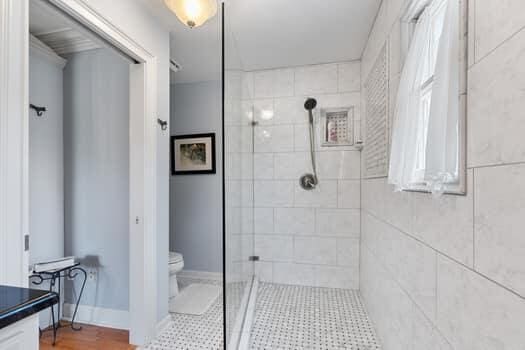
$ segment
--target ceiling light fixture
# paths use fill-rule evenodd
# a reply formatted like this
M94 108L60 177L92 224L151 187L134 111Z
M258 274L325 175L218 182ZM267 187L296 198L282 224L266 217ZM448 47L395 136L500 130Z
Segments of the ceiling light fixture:
M197 27L202 25L217 14L217 0L164 0L166 5L178 18L184 24L191 28Z

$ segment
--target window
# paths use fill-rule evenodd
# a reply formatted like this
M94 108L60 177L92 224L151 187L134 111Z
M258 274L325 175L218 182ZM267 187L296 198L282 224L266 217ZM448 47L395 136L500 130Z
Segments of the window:
M389 169L389 183L394 184L398 190L414 190L429 191L439 194L445 192L464 193L464 177L461 173L465 166L460 166L464 159L462 143L465 137L461 137L464 114L460 110L459 97L460 65L459 0L413 0L404 19L405 36L408 40L406 58L400 81L393 124L392 141Z

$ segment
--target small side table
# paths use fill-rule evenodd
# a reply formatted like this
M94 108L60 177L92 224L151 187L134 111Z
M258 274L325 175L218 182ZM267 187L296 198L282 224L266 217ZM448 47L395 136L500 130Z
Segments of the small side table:
M61 327L60 318L61 305L60 300L62 298L61 293L61 279L66 277L71 280L75 280L77 276L82 275L83 278L80 292L76 301L74 312L71 320L70 327L75 331L79 331L83 328L74 324L80 301L83 293L87 278L87 272L80 266L80 262L75 264L61 269L45 271L34 273L28 278L32 279L36 279L31 283L35 285L40 285L46 281L50 281L50 292L53 292L56 286L58 290L56 292L59 297L59 301L57 305L58 315L55 320L54 307L51 307L52 320L53 324L53 344L55 346L57 330ZM42 330L40 330L41 334Z

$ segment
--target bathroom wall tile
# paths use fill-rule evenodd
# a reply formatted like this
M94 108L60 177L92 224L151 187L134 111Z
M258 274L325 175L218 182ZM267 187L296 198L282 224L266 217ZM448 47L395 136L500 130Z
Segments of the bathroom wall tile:
M254 79L254 98L262 98L285 97L294 95L294 69L289 68L287 69L278 69L258 71L253 73Z
M351 92L360 91L361 85L361 66L360 61L352 61L338 64L338 92Z
M241 233L244 234L253 234L254 232L254 209L250 207L246 208L246 207L242 208L241 209Z
M254 175L253 172L254 157L253 153L238 153L238 154L240 158L240 178L244 180L252 180Z
M281 125L279 126L259 126L255 128L255 132L254 149L257 154L261 152L265 153L272 152L276 153L281 152L291 152L294 148L294 127L291 125Z
M275 233L282 234L286 234L307 235L315 233L315 209L311 208L275 208L274 216L275 222Z
M246 262L247 258L254 255L254 249L255 239L254 235L250 233L251 234L243 234L241 237L241 260Z
M359 239L349 238L351 239L341 238L337 238L337 266L359 267L359 254L360 244Z
M273 262L256 261L254 267L256 276L258 276L259 280L260 281L265 282L269 282L269 283L273 282Z
M227 180L225 185L226 199L226 207L230 208L235 207L240 207L241 205L241 184L240 180Z
M238 153L240 148L241 148L241 142L242 128L239 126L229 126L225 127L225 150L228 154L233 152Z
M329 94L321 95L317 96L318 105L318 109L327 108L354 107L354 120L361 120L360 106L361 108L361 92L352 92L350 93L333 94Z
M303 285L310 286L314 286L315 278L314 274L315 272L315 266L311 265L290 263L279 263L277 262L273 264L273 279L274 283Z
M438 262L437 286L438 284L437 325L455 349L521 349L525 343L525 333L522 326L525 322L525 304L521 298L474 272L440 255Z
M361 273L363 277L360 284L360 289L368 312L375 325L383 347L385 349L403 350L412 349L413 333L413 309L414 305L408 296L390 276L384 267L372 253L367 249L361 250Z
M494 49L518 31L525 27L525 4L520 0L508 0L495 2L479 0L474 0L473 7L475 11L475 28L476 50L475 55L477 61Z
M275 154L274 162L275 176L276 179L287 179L294 180L298 181L301 176L306 173L311 173L312 169L310 157L310 154L306 152L295 152L291 153L285 153Z
M326 152L317 152L319 175L320 179L360 179L360 152L356 151L326 151Z
M393 279L395 279L419 306L431 320L435 320L436 290L436 252L430 248L398 230L394 227L368 214L363 214L362 221L362 240L364 245L374 253L389 272Z
M298 181L294 181L295 203L295 207L304 207L327 208L337 208L337 181L331 180L321 180L317 187L313 190L306 191L300 187Z
M383 216L384 220L391 224L400 230L406 233L411 233L413 228L414 196L413 192L395 191L394 186L387 184L385 180L383 183L383 191L384 211Z
M274 208L254 208L254 232L257 234L272 234L274 231Z
M351 289L358 290L359 288L359 269L356 267L346 267L328 266L316 265L314 272L314 282L313 286L319 287Z
M525 164L513 165L475 169L475 269L485 275L525 297L525 236L522 231L525 224L525 184L523 180L525 176Z
M318 209L316 213L316 232L321 235L332 236L360 238L360 210L354 209Z
M289 181L276 181L258 180L254 182L254 202L256 207L289 207L293 206L294 190L294 183Z
M241 154L239 153L227 153L224 155L225 159L225 178L228 179L234 179L238 180L241 179Z
M241 78L241 91L242 95L241 96L243 100L247 100L255 98L254 97L254 77L253 72L243 72Z
M274 101L274 110L275 114L274 121L275 124L306 124L308 121L308 115L304 107L305 97L287 97L285 98L276 98Z
M467 177L467 196L461 196L446 195L437 198L427 193L414 193L414 225L413 234L426 243L443 253L469 266L473 266L473 191L472 180L473 182L472 170L469 170Z
M247 126L248 125L253 121L255 120L254 108L254 104L253 100L249 99L251 100L245 100L241 101L241 112L239 122L239 124Z
M453 348L435 326L421 311L418 307L414 305L413 310L413 342L412 349L439 350L453 350Z
M375 179L362 179L362 209L363 209L379 217L384 217L384 213L386 209L384 199L384 189L386 186L386 178L379 178Z
M253 162L252 166L254 170L253 171L254 173L253 178L257 180L268 180L274 178L274 153L257 153L253 155Z
M240 203L242 207L251 207L253 206L254 198L253 194L254 192L254 186L253 181L249 180L242 180L240 184L241 184L241 203Z
M235 152L248 153L252 153L253 151L253 136L252 127L250 126L242 126L240 129L240 145L238 146L236 145L237 148L232 148L232 151ZM238 136L233 136L234 138Z
M295 125L294 128L294 149L296 152L300 151L307 152L305 151L310 151L309 131L309 127L306 123L302 125Z
M503 44L488 56L471 68L469 72L468 125L468 158L470 167L476 166L525 161L525 145L522 141L525 127L525 120L522 116L525 108L525 91L523 87L525 83L525 29ZM494 11L499 5L499 1L492 6ZM477 1L476 5L482 2Z
M294 237L294 262L321 265L336 265L337 261L337 240L333 238L303 237Z
M338 68L337 64L320 64L322 65L303 66L295 69L295 87L296 95L300 95L304 96L317 94L336 93L338 89Z
M259 256L262 261L278 261L285 262L292 261L294 256L293 243L293 238L288 236L266 235L259 235L258 233L255 237L255 255Z
M341 208L356 209L360 208L360 199L361 186L359 180L338 180L338 207Z
M241 208L231 207L227 207L225 213L226 211L226 227L227 227L226 231L231 234L240 234L241 232Z
M390 26L388 23L388 1L382 1L367 43L362 58L362 84L366 83L369 73L373 66L380 51L386 42L387 36L390 30Z
M261 125L274 125L274 118L275 114L274 109L274 103L273 99L259 99L253 101L253 108L254 120L258 122Z

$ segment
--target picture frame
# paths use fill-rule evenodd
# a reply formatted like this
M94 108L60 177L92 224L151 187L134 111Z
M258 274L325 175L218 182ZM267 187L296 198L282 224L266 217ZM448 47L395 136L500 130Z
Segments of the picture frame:
M195 134L177 135L171 136L170 142L171 174L176 175L216 174L216 156L215 133L203 133L199 134Z

